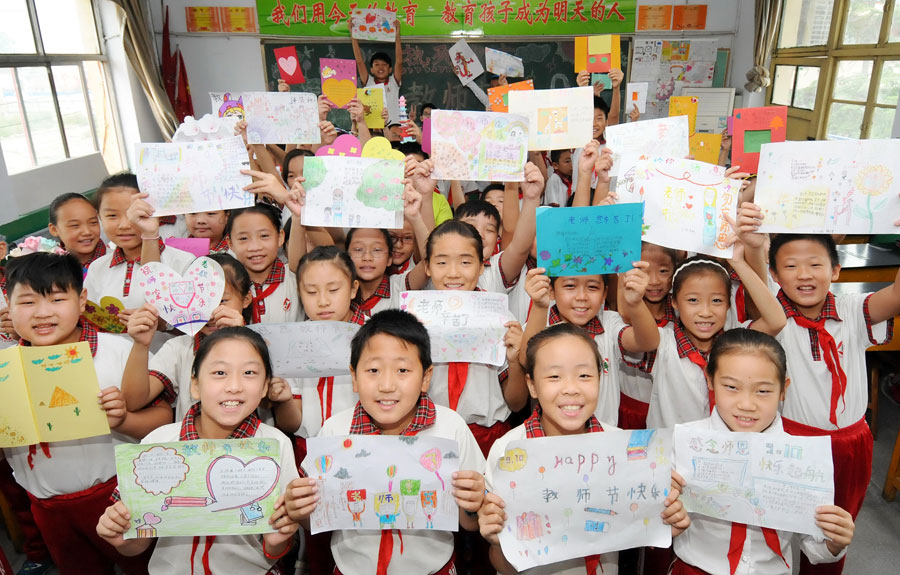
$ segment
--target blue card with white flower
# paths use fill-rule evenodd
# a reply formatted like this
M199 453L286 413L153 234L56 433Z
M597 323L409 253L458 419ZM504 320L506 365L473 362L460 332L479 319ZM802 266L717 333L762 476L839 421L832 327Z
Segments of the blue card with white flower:
M632 268L632 263L640 260L643 205L639 202L613 205L565 208L543 207L537 209L537 265L547 269L547 275L554 277L618 273L623 273Z

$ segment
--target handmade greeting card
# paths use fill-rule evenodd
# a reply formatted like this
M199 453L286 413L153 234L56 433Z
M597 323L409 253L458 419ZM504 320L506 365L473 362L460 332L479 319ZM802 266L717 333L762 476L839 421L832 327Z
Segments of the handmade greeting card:
M587 45L586 70L592 73L600 73L607 74L613 69L621 69L621 64L620 37L616 35L587 36Z
M346 59L320 58L319 62L322 87L322 93L336 108L346 108L350 101L357 95L356 64L354 60Z
M484 72L483 66L474 52L464 39L461 39L449 49L450 62L455 74L464 86L470 83Z
M302 214L302 223L307 226L382 228L398 229L403 227L403 190L404 164L402 160L367 157L347 157L319 156L306 159L304 163L306 202Z
M653 157L624 161L632 167L618 177L616 190L619 203L644 201L644 231L643 240L674 249L681 249L724 258L732 257L733 248L726 245L733 230L723 216L728 213L732 219L736 218L737 206L741 182L724 177L725 167L685 159Z
M689 134L693 135L696 130L696 120L699 101L698 97L688 96L672 96L669 100L669 117L682 116L687 116L689 125Z
M671 483L671 430L649 430L619 431L526 439L509 442L501 458L487 461L490 490L504 500L507 519L499 537L503 554L518 571L565 560L641 546L668 547L671 543L671 528L660 518Z
M784 142L786 138L787 107L782 106L734 109L732 131L733 136L732 145L732 165L741 167L741 172L756 173L758 169L759 157L762 144Z
M508 310L508 295L483 292L427 291L404 291L401 295L401 309L413 313L428 329L431 340L433 361L441 363L452 362L466 362L481 363L498 366L502 365L506 358L503 340L506 330L504 324L512 319Z
M351 340L359 329L358 325L341 321L306 321L308 322L252 324L248 327L261 335L267 344L275 376L288 378L319 377L349 374Z
M824 505L832 505L834 501L834 474L830 439L826 437L806 437L760 433L738 433L676 424L672 442L675 470L687 481L680 498L687 511L729 521L822 537L822 531L815 523L816 507Z
M762 146L754 201L762 208L765 215L760 231L781 233L862 234L896 233L894 222L900 213L900 174L896 162L900 149L900 140L846 140L766 144Z
M384 92L383 88L359 88L357 91L357 97L363 106L366 124L370 129L384 129L384 120L382 116L382 112L384 108Z
M245 115L243 103L243 97L241 93L229 92L209 92L212 113L222 118L233 118L234 122L245 120Z
M455 440L426 436L351 435L308 438L307 455L302 464L307 476L317 480L319 501L310 518L311 533L343 529L393 529L458 531L459 510L453 495L452 477L460 465L459 445Z
M170 237L165 239L165 245L177 249L190 253L199 258L209 255L210 238Z
M85 306L85 312L81 315L99 330L108 333L124 333L126 330L126 324L119 320L119 313L126 308L122 302L117 298L110 296L105 296L100 298L99 303L88 300Z
M240 170L250 168L246 147L240 136L232 136L227 139L176 143L136 143L136 173L141 191L150 195L146 200L154 209L154 216L224 210L252 206L256 197L242 188L252 182L251 177L241 174Z
M322 141L318 125L318 107L316 94L301 92L247 92L242 94L244 110L246 115L248 144L317 144Z
M537 243L538 265L547 269L547 273L550 277L603 274L624 272L632 268L632 262L640 260L643 204L638 203L627 203L618 205L562 208L540 207L537 213Z
M524 167L527 160L529 124L525 117L500 113L433 110L431 118L431 157L434 162L434 178L438 180L493 181L522 181L524 177Z
M148 444L120 444L115 447L119 495L132 516L132 525L124 535L125 539L179 536L208 535L243 535L273 532L267 520L273 512L276 500L283 491L279 441L275 439L250 438L245 439L205 440Z
M610 176L617 176L635 166L626 163L643 156L652 157L683 158L690 154L689 141L689 123L685 116L646 120L609 126L606 129L606 144L613 152L613 166L610 172Z
M0 447L15 447L72 440L109 434L110 430L105 412L98 404L97 397L100 390L89 343L83 342L40 347L14 346L0 351L0 405L4 406L0 414Z
M510 91L527 91L534 90L534 85L533 80L529 79L524 81L511 84L503 85L488 89L488 96L490 108L492 112L508 112L508 95Z
M722 137L722 133L708 133L696 132L689 137L690 151L695 160L717 165L721 148Z
M626 113L630 113L634 106L636 105L640 114L646 114L646 108L649 82L634 82L632 83L627 83L626 90L627 96L625 108Z
M287 84L298 84L305 83L305 78L302 71L295 46L287 46L273 49L273 54L276 59L281 77Z
M499 76L504 75L510 78L524 77L524 65L522 59L501 51L486 47L485 54L486 67L488 71Z
M200 331L210 319L212 312L220 304L225 288L225 276L222 267L215 261L206 257L199 257L191 263L183 276L168 266L160 262L151 262L143 265L135 273L133 289L143 294L145 301L157 308L161 319L186 334L193 335Z
M528 91L510 91L509 96L509 112L529 119L529 150L548 150L578 148L584 146L592 139L593 101L593 89L589 86L572 88Z
M386 42L395 42L397 31L396 23L397 15L395 11L376 9L355 9L351 11L349 24L351 36L358 40Z

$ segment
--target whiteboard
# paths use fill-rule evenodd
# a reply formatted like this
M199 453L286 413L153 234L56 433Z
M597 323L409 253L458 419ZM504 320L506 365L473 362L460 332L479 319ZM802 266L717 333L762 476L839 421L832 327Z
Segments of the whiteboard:
M704 133L720 133L724 128L724 124L733 113L735 97L735 88L709 88L683 87L681 96L695 96L699 99L696 126L696 131Z

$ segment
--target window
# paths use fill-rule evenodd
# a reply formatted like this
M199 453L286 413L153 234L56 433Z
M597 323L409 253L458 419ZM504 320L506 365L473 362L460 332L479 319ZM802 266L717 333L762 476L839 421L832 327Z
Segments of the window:
M94 9L91 0L3 0L0 4L0 102L0 145L8 174L18 173L55 162L100 152L109 171L120 171L124 164L110 94L106 58L101 54Z
M900 5L900 0L785 0L781 14L777 48L772 59L774 81L770 93L771 104L790 106L789 117L806 120L810 126L808 136L822 139L889 138L900 92Z

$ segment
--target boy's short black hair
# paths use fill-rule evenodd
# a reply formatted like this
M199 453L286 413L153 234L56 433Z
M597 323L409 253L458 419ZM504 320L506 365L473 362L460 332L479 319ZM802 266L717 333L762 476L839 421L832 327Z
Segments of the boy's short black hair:
M376 60L384 61L388 66L392 68L393 64L392 58L385 52L380 51L374 53L370 58L369 64L370 70Z
M568 152L571 154L571 149L559 149L557 150L552 150L550 154L550 159L552 163L559 163L560 160L563 153Z
M594 110L599 110L603 111L605 116L609 116L610 109L609 104L602 98L598 96L594 96L594 104L593 106Z
M438 109L436 105L430 102L426 102L421 105L421 111L424 112L424 110L429 108L433 110Z
M121 172L111 175L104 179L93 196L93 201L95 208L99 211L104 196L113 189L118 188L133 188L135 192L139 192L139 188L137 176L133 173L129 172Z
M388 309L375 314L363 325L352 339L350 364L352 369L356 370L363 351L368 341L378 334L385 334L401 340L417 348L420 362L424 371L431 367L432 363L430 352L430 337L425 327L415 316L408 312L395 309Z
M465 202L457 207L454 216L454 220L461 220L466 217L472 217L484 214L488 217L494 219L498 228L498 232L502 221L500 214L496 207L484 200L478 199L473 199Z
M505 191L505 185L498 183L492 183L487 186L479 195L479 199L486 201L486 198L489 192L496 190Z
M832 236L827 234L789 234L783 233L771 236L769 251L769 261L770 269L777 272L776 261L776 257L779 250L785 245L791 242L806 240L822 245L826 250L829 256L832 267L839 266L839 260L836 245Z
M396 148L406 156L411 155L421 155L424 159L428 159L429 155L425 153L421 146L418 142L402 142Z
M6 267L7 293L10 298L16 286L20 284L27 286L42 296L50 294L55 290L61 290L65 291L74 290L79 296L83 289L83 269L77 258L70 254L60 255L43 252L37 252L30 254L8 259Z

